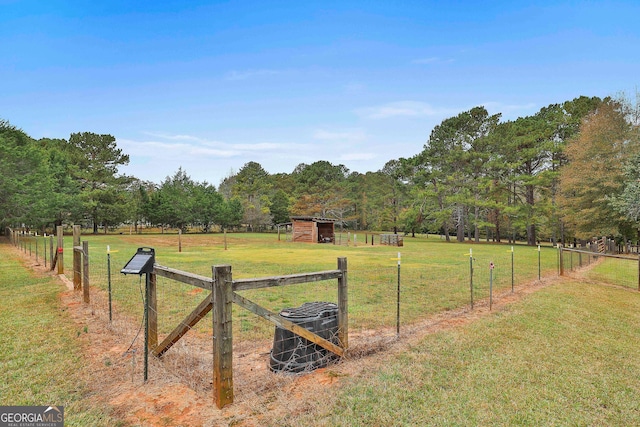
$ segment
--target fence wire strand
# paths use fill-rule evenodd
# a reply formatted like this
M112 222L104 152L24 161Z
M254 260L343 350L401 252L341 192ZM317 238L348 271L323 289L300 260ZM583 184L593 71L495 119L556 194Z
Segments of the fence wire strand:
M591 280L638 290L638 257L633 255L624 258L545 247L541 258L538 248L519 246L514 250L505 245L503 252L489 254L476 247L466 253L462 248L459 259L443 264L435 258L430 264L404 255L400 266L391 258L386 264L368 265L348 264L349 336L350 354L367 354L397 339L397 328L404 332L433 315L469 306L472 292L475 303L508 293L525 283L557 276L562 264L566 272ZM330 366L337 358L319 346L278 328L272 323L234 304L233 322L234 382L238 395L243 394L242 403L258 413L269 411L262 396L291 384L291 376L273 375L271 371L299 374L319 367ZM98 247L90 247L91 306L99 322L121 342L119 355L131 365L132 378L142 376L142 337L145 278L120 274L120 270L130 258L130 254ZM320 282L245 291L241 295L270 311L303 323L306 328L334 343L338 343L335 304L339 301L335 279ZM158 360L153 361L153 368L178 379L196 391L211 393L212 347L212 317L207 314ZM157 276L157 318L159 343L209 296L210 291ZM23 236L14 243L20 251L50 265L50 237ZM351 245L365 245L364 237L343 235L339 239ZM73 276L72 250L63 259L67 276ZM301 267L288 264L282 266L281 275L300 273ZM248 261L234 270L251 276L255 267ZM309 312L296 311L303 307L310 308Z

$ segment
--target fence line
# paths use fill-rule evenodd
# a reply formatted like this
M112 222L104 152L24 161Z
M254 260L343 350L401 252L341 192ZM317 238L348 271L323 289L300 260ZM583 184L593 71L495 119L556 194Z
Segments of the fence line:
M457 245L461 248L460 259L448 265L420 266L412 265L409 259L403 256L401 266L391 259L384 265L358 265L352 262L349 268L349 347L351 354L366 354L369 348L383 348L386 342L397 340L403 331L435 314L471 306L472 295L476 304L493 301L494 296L514 292L516 285L557 276L563 267L568 274L589 265L583 274L589 279L640 289L640 263L637 257L627 257L566 248L505 247L501 253L487 253L480 247L475 247L465 255L463 245ZM134 278L119 274L120 267L126 263L130 255L108 248L92 247L90 258L86 240L82 242L87 277L91 284L91 306L102 316L112 332L121 336L128 356L132 359L141 357L134 347L136 331L143 320L141 307L145 300L142 284L136 285ZM162 362L168 369L188 379L188 384L196 390L211 392L211 354L202 345L214 332L214 322L202 322L191 325L186 322L185 331L194 331L163 357ZM157 318L158 335L169 336L175 324L185 325L185 320L201 304L209 287L174 283L167 268L167 273L157 277L157 306L152 312ZM274 325L243 310L235 310L232 323L234 366L247 366L263 356L274 336ZM335 286L320 282L312 288L299 284L275 288L246 290L246 298L272 312L316 301L340 301ZM52 250L54 238L24 234L11 230L7 235L18 250L39 259L57 255L59 250ZM257 377L254 369L246 372L240 368L234 382L245 393L251 393L251 387L265 387L265 377ZM132 363L132 375L142 364ZM550 251L557 251L557 256L549 257ZM75 276L76 266L68 272ZM355 244L361 245L359 233ZM260 378L263 383L258 385L255 378ZM74 237L73 247L79 247ZM370 234L365 244L370 244Z
M387 266L368 266L362 269L358 266L350 265L350 271L352 276L350 296L365 308L351 307L355 312L351 317L353 327L363 329L371 329L415 322L427 315L469 304L471 295L477 300L489 298L490 273L492 288L497 292L503 291L507 288L513 290L514 284L534 279L530 275L526 276L520 272L516 262L514 270L513 252L505 248L505 254L502 258L484 254L477 249L473 254L472 261L474 269L470 271L462 256L459 266L449 266L446 272L434 273L407 265L402 265L402 274L399 318L398 318L396 285L398 281L398 272L394 261ZM89 262L89 281L115 298L115 302L129 312L136 298L126 291L124 299L112 294L122 290L122 283L129 281L120 275L112 273L112 265L122 265L127 261L114 251L107 250L103 255L96 253ZM517 251L531 251L531 257L537 264L537 278L548 277L555 270L555 266L540 266L539 252L532 248L526 247ZM473 280L472 294L469 293L469 284ZM326 299L330 297L320 294L317 298ZM489 267L492 262L495 268L491 272ZM77 274L79 269L74 267L72 271ZM421 298L411 297L421 293ZM385 309L380 304L385 304L389 307ZM113 308L105 311L112 314Z
M575 272L587 266L591 266L588 270L584 272L584 277L591 280L607 283L640 290L640 256L612 254L581 249L565 248L560 249L560 263L561 275L565 272Z

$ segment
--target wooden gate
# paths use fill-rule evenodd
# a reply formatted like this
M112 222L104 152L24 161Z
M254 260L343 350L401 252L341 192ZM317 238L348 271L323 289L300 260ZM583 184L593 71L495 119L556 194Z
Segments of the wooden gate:
M214 399L217 407L221 408L233 402L232 338L232 304L234 303L272 322L281 328L286 329L324 348L341 357L345 356L348 345L347 258L338 258L338 266L336 270L261 278L232 280L231 265L213 266L213 277L209 278L157 265L151 275L147 301L149 317L148 345L154 355L160 357L205 316L209 311L213 311L213 377ZM238 291L296 284L310 283L334 279L338 280L338 345L331 342L277 314L266 309L238 294ZM158 345L157 341L157 311L156 276L160 276L202 288L212 292Z

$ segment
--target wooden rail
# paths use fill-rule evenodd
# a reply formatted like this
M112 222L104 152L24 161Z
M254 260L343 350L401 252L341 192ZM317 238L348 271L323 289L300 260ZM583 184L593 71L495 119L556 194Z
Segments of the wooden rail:
M345 355L344 349L329 341L277 314L271 312L244 297L241 296L234 292L232 296L234 303L273 323L278 327L289 330L298 335L334 353L341 357Z
M344 358L348 347L348 331L347 262L346 258L338 258L338 268L334 270L250 279L232 280L231 266L212 266L212 278L170 268L156 264L150 278L153 285L149 287L147 296L149 319L147 344L153 355L160 357L165 353L183 336L211 311L213 324L213 379L214 399L217 407L222 408L234 401L232 354L233 347L232 324L232 307L234 303L272 322L281 328L286 329ZM298 325L283 317L264 308L235 292L263 288L315 282L338 279L338 344L334 343ZM156 275L211 291L192 312L187 315L159 345L157 339L156 288L155 283Z
M213 279L203 276L174 269L156 264L154 267L154 273L159 276L208 290L212 290L213 286Z
M331 270L329 271L297 274L281 276L250 279L241 279L233 281L233 291L252 290L261 288L281 286L314 282L341 278L344 273L340 270Z

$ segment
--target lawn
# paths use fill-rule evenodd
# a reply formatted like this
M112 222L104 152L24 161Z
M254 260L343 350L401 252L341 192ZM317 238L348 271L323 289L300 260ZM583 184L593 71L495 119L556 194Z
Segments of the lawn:
M490 285L490 263L494 264L492 288L495 293L511 291L512 282L511 245L445 242L438 236L405 237L403 247L393 247L370 244L370 236L358 235L354 246L352 234L350 245L318 245L278 241L277 234L228 234L226 251L222 234L188 234L180 236L168 233L152 235L86 235L81 239L89 241L92 285L107 290L107 246L110 250L112 294L118 310L129 316L139 317L142 312L141 283L137 277L123 276L118 272L139 247L154 247L158 264L210 277L213 265L231 264L234 278L260 277L336 269L338 257L346 257L348 262L350 327L354 330L395 326L396 319L398 271L397 258L401 254L400 320L402 325L414 323L433 313L454 309L470 304L470 250L473 256L474 276L474 299L488 298ZM334 282L322 283L244 292L246 297L274 311L297 306L309 301L337 301L337 288ZM159 331L166 334L204 298L204 293L187 285L159 278L158 290ZM550 247L535 248L517 244L513 249L514 265L514 284L519 285L543 277L555 277L557 273L557 251ZM267 323L255 322L252 314L234 309L234 339L266 338L272 331ZM69 278L72 274L71 237L66 236L65 270ZM198 328L208 331L211 325L207 322ZM179 252L179 238L182 248Z
M65 288L57 278L35 273L22 265L15 250L4 240L0 240L0 322L2 329L0 336L0 405L23 406L63 405L65 409L65 426L113 426L119 424L110 418L108 408L96 407L86 401L88 391L81 373L83 362L80 338L83 332L67 316L60 302L59 295Z
M388 358L374 370L347 380L336 396L313 407L307 416L274 420L271 425L394 426L440 425L445 426L582 425L635 426L640 418L640 349L640 294L626 290L572 281L563 281L532 295L500 312L463 327L443 331L426 337L417 345L406 351Z
M340 385L319 397L310 396L304 411L259 420L270 425L353 426L476 425L636 425L640 415L640 348L640 294L630 289L557 278L557 250L547 247L514 246L516 288L541 276L555 283L464 326L448 328L425 336L401 352L381 353L360 373L341 376ZM159 264L209 276L212 264L232 264L234 278L256 277L335 269L338 257L347 257L349 265L349 312L351 330L394 326L398 252L401 252L401 320L403 325L422 320L431 314L469 305L470 249L473 255L475 300L488 297L490 264L494 262L493 285L497 294L511 292L511 245L446 243L434 236L405 239L405 247L309 245L278 241L275 235L228 234L226 251L222 235L182 235L182 252L178 252L177 235L115 235L83 236L90 244L92 285L106 290L107 244L111 251L113 297L117 308L115 315L129 316L137 322L141 314L141 281L136 277L120 275L119 270L140 246L155 247ZM1 320L10 330L2 337L0 355L4 374L0 395L9 397L10 404L35 404L44 400L70 406L75 414L69 425L106 425L107 410L88 409L81 381L71 368L80 356L79 333L61 310L56 296L61 287L54 281L31 276L9 255L4 258ZM160 330L167 332L205 296L195 288L165 280L159 283ZM335 300L335 283L322 283L248 292L249 297L275 310L310 300ZM273 327L236 308L234 312L234 342L272 337ZM596 265L595 271L602 275L614 270L619 278L605 281L633 281L638 269ZM71 277L71 256L65 256L67 275ZM43 350L43 341L49 345L59 357ZM42 317L30 316L36 306L43 311ZM210 332L210 322L204 322L200 330ZM59 339L49 339L51 329Z

